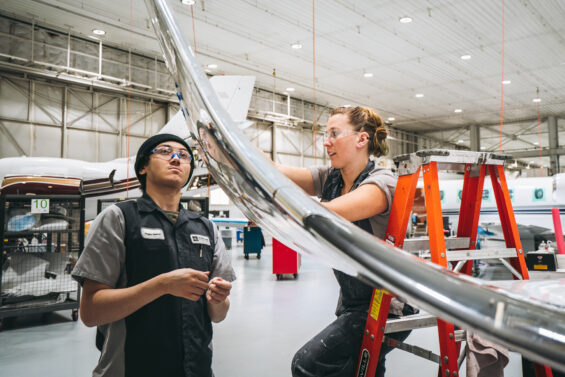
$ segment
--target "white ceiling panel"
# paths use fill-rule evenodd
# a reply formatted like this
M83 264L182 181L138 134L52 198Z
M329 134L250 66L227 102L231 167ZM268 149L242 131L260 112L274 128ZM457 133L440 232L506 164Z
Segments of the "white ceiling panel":
M211 73L248 74L257 76L257 85L268 90L273 88L273 68L277 71L276 88L282 92L288 85L297 88L292 96L313 100L313 47L316 53L316 99L331 106L347 103L373 106L386 116L395 115L395 127L412 130L460 127L472 124L496 124L500 119L502 64L502 2L487 0L453 0L353 1L339 0L315 1L315 18L312 12L312 2L257 0L214 1L200 0L193 7L198 57L204 65L215 62L220 67ZM504 78L513 82L504 86L504 119L510 121L537 118L537 105L531 102L539 88L541 117L565 115L565 3L561 0L518 0L504 2ZM89 37L93 28L103 28L107 33L102 42L146 53L150 56L159 55L158 45L148 22L144 2L140 0L123 0L94 0L78 2L74 0L2 0L1 12L5 14ZM190 8L177 0L169 0L189 44L194 42L193 25ZM405 24L398 22L401 16L412 16L413 22ZM297 41L304 47L296 51L289 46ZM365 72L374 73L372 78L362 77ZM415 93L423 93L425 98L415 99ZM460 58L465 54L472 55L468 61ZM454 114L456 108L463 109L463 113Z

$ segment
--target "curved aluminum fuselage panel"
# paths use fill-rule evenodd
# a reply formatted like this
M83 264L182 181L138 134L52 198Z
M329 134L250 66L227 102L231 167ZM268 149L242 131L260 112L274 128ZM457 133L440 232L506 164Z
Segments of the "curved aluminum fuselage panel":
M165 0L146 0L150 15L162 47L167 65L177 82L179 99L191 135L197 142L197 146L215 180L247 216L266 228L280 240L300 252L311 254L335 268L360 278L376 286L382 286L427 311L517 351L532 359L565 370L565 307L548 303L530 302L527 298L487 286L479 281L431 264L390 246L372 236L319 205L279 172L247 139L222 107L188 44L182 36Z

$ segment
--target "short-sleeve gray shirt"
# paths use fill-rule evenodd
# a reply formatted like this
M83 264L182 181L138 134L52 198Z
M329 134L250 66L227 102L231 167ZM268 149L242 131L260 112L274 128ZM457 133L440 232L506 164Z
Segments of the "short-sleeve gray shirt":
M72 272L72 276L82 284L87 279L107 285L113 288L125 288L127 283L125 263L126 250L125 243L125 221L123 213L118 206L112 205L104 210L94 221L91 226L85 243L85 247ZM99 326L100 331L104 334L105 344L97 366L93 372L93 377L110 376L124 376L124 351L126 334L125 319ZM231 259L220 236L216 225L214 223L214 242L215 246L212 271L210 271L210 279L217 276L231 282L235 280L236 276L231 263Z
M385 234L397 180L396 175L389 169L376 165L370 172L366 179L361 182L359 186L367 184L374 184L378 186L385 195L388 204L385 211L369 218L374 236L383 239ZM330 166L318 166L309 168L313 178L315 195L321 197L324 185L330 173L334 169Z

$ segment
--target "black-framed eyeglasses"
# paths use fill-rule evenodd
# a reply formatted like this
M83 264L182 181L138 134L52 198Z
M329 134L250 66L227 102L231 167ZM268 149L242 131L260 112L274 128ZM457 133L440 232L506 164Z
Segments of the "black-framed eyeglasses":
M192 159L191 155L188 151L184 149L176 150L168 146L163 146L155 148L150 153L153 154L157 157L164 160L169 160L177 156L181 163L185 163L187 164L191 163Z

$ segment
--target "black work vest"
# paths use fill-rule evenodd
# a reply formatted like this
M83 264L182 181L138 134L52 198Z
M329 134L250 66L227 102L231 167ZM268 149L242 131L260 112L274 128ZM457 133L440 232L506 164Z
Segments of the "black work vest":
M196 302L170 295L163 295L125 318L126 328L125 357L125 377L154 377L158 376L177 377L208 377L212 375L211 368L212 352L210 345L212 338L212 325L208 314L205 294ZM212 224L209 220L180 207L178 221L174 224L170 219L146 193L141 199L122 202L117 204L124 214L125 222L126 270L127 286L131 287L164 273L181 268L187 268L211 272L214 252L214 236ZM210 245L201 244L203 237L190 237L194 235L208 237Z
M350 311L362 311L367 312L369 308L372 296L373 288L359 280L338 270L333 269L340 288L340 296L336 311L337 316ZM322 192L321 200L325 201L330 201L340 196L344 183L340 170L336 169L332 169L326 180ZM374 161L369 161L365 168L355 180L353 185L352 190L356 189L367 177L374 168ZM369 219L364 219L353 222L353 223L369 233L373 234L372 228Z

